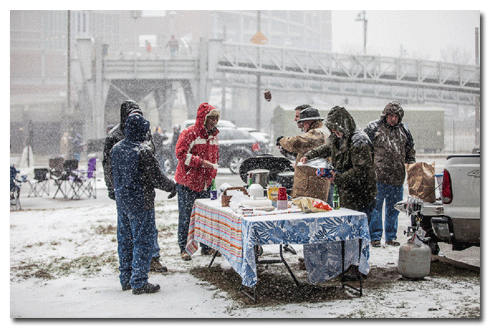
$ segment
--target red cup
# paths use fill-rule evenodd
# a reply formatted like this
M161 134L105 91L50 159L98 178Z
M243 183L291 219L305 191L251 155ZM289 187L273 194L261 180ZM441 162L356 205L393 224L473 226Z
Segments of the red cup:
M279 187L278 192L278 200L287 200L287 192L285 187Z

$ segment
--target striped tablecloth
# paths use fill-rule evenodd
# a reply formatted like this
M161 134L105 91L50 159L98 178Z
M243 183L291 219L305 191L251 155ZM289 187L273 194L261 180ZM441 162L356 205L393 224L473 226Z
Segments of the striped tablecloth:
M257 282L257 272L255 262L254 245L279 244L304 244L305 263L309 281L315 283L331 279L341 273L341 264L340 242L344 241L346 246L345 269L350 265L359 265L359 270L366 275L369 271L369 245L370 241L366 215L361 212L345 209L316 213L279 212L275 215L254 216L244 217L235 213L228 207L222 207L220 200L197 199L193 206L186 250L192 255L197 249L199 241L217 250L226 258L237 273L241 276L243 285L253 287ZM358 249L358 243L361 239L362 250L360 255Z

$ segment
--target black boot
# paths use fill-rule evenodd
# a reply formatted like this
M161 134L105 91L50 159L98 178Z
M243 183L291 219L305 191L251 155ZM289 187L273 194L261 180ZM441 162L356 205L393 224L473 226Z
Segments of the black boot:
M140 288L134 288L133 287L132 292L134 295L138 295L142 294L147 293L147 294L154 293L158 292L160 290L160 286L158 284L152 285L154 284L147 283L146 285Z
M157 272L161 273L166 272L168 271L167 267L162 265L157 257L153 257L151 260L150 267L149 271L153 272Z

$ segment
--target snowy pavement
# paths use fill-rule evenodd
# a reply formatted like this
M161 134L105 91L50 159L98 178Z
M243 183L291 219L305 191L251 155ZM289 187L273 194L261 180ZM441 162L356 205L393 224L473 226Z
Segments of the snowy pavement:
M160 284L162 290L156 294L136 296L121 290L114 261L117 256L117 242L115 238L116 216L115 203L104 200L105 192L102 188L96 200L61 201L53 200L56 206L47 206L51 201L46 197L26 200L24 210L10 213L10 318L259 318L455 318L480 316L480 278L459 279L427 277L421 281L396 281L389 289L364 289L363 297L319 303L306 303L264 307L243 307L217 288L192 276L189 271L193 266L207 266L210 258L195 254L192 261L185 262L180 259L175 233L178 215L176 199L166 200L166 192L158 193L156 210L162 261L170 270L166 274L150 274L150 282ZM396 267L398 259L398 248L384 245L380 248L371 250L370 265L380 267ZM407 216L401 213L399 241L404 242L403 230L408 224ZM34 203L42 203L49 209L26 209L30 201L35 208ZM219 262L224 268L229 267L224 259L220 257ZM44 279L50 274L53 279Z

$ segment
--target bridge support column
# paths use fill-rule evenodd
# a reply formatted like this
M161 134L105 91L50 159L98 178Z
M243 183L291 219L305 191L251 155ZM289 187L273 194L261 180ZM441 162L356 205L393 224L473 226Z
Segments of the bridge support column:
M158 125L168 131L171 131L172 119L171 115L172 113L173 104L175 99L175 93L173 89L172 81L162 81L161 87L155 90L155 99L157 107L159 124Z

